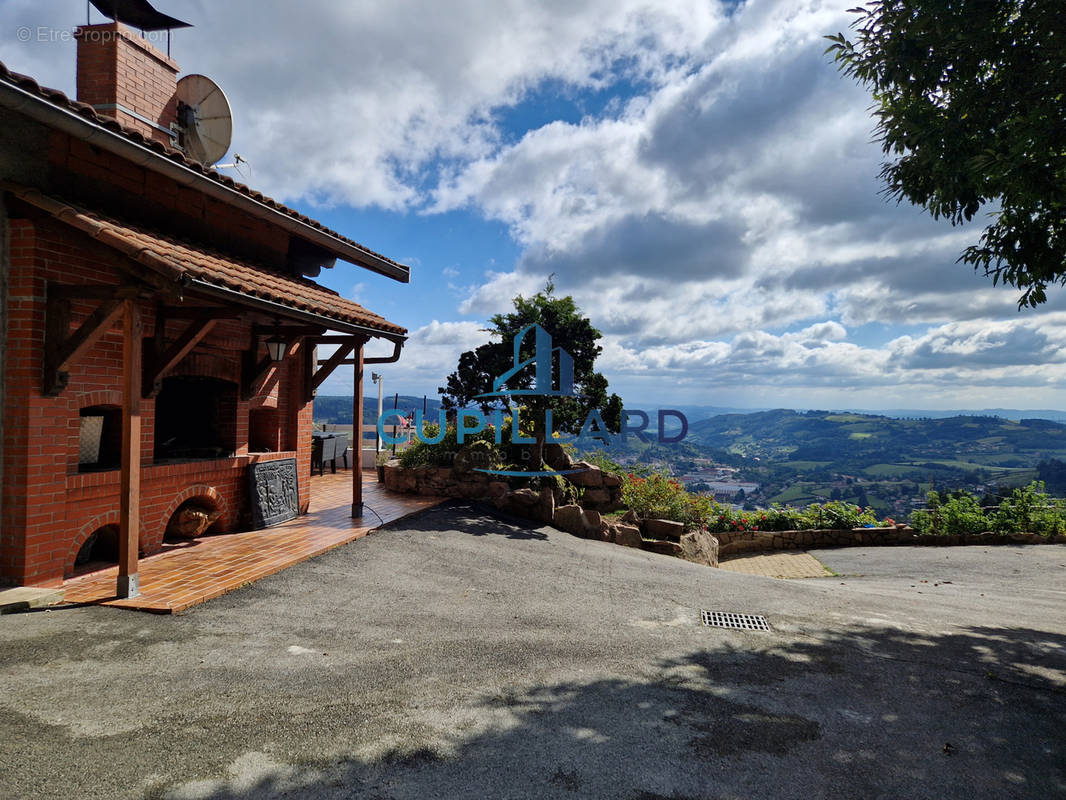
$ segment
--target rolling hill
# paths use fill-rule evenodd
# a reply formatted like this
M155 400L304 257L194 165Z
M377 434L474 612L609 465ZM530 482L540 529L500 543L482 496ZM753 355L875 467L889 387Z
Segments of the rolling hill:
M314 401L313 420L318 423L352 424L352 396L317 396ZM423 408L423 397L400 395L396 404L399 411L406 413ZM377 419L377 397L364 397L364 422L368 425L375 424ZM436 397L426 399L426 415L431 421L436 419L438 410L442 405ZM383 407L386 412L392 410L396 399L394 395L384 398Z
M779 463L807 464L865 471L873 477L897 477L938 465L961 470L996 471L1034 467L1040 460L1066 456L1066 424L1040 419L1009 420L992 416L963 416L935 419L900 419L868 414L810 411L775 410L750 414L732 414L717 416L692 424L686 442L724 450L744 457Z

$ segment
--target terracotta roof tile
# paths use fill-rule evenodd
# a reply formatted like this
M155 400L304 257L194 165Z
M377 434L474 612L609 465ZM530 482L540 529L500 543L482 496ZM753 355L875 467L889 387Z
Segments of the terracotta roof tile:
M43 194L37 190L3 183L0 188L7 189L23 200L102 243L119 251L166 278L178 282L196 280L233 291L248 297L271 301L292 309L312 313L334 320L351 323L396 335L406 335L406 329L391 322L309 279L298 279L258 265L246 263L197 245L175 239L112 219Z

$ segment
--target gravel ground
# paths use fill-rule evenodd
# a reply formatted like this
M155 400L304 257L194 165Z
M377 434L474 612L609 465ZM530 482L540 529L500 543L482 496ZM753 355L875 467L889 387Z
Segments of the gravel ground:
M428 797L661 798L1066 798L1066 546L979 548L858 548L815 552L838 576L784 581L720 571L489 516L477 508L455 505L438 508L173 618L94 607L0 616L0 795L4 798L424 798ZM765 614L773 629L768 634L714 629L699 624L700 609Z

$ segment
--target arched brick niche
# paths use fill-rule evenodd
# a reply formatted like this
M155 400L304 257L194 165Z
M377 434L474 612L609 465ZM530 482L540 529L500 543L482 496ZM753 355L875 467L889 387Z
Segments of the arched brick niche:
M77 558L83 547L93 535L111 527L117 532L119 524L119 514L117 510L98 515L84 524L73 538L64 565L64 577L69 578L74 574Z
M224 494L214 487L203 484L198 484L186 488L172 499L162 517L162 524L163 530L158 534L162 538L166 536L166 529L173 517L186 505L197 505L218 513L218 517L207 530L219 531L229 529L233 523L230 513L230 504Z

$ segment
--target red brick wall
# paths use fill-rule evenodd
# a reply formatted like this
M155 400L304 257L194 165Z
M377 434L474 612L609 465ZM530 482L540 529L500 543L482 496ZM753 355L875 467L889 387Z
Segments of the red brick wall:
M77 96L80 101L95 106L122 106L168 130L177 117L176 85L179 68L175 62L129 28L114 22L80 27L74 32L78 42L77 65ZM170 136L122 110L104 107L97 110L138 131L147 138L171 144Z
M11 220L11 269L8 316L9 336L5 399L4 491L0 529L0 578L26 585L55 585L72 570L75 555L87 536L101 526L116 523L119 503L119 471L78 474L79 410L87 406L121 404L122 342L118 325L72 367L68 387L58 398L44 397L41 392L47 281L67 284L116 283L120 278L121 256L46 216ZM251 401L236 402L236 452L235 457L173 464L153 464L154 434L154 400L142 400L141 553L148 554L159 550L170 514L189 497L206 497L224 514L218 526L226 531L242 526L247 507L246 468L251 461L297 456L301 511L306 511L309 500L311 405L303 403L303 358L297 346L283 364L271 370ZM221 322L171 374L200 374L239 382L241 350L247 347L252 320ZM249 455L249 410L270 403L277 407L278 430L273 434L286 450L278 453ZM72 331L92 311L92 302L72 302ZM154 335L155 303L144 302L142 308L146 336ZM175 337L185 323L173 319L168 325L168 336Z

